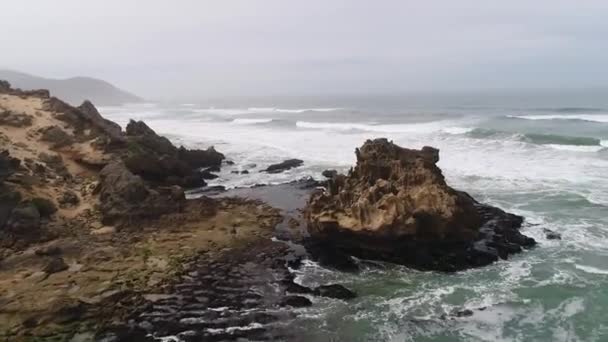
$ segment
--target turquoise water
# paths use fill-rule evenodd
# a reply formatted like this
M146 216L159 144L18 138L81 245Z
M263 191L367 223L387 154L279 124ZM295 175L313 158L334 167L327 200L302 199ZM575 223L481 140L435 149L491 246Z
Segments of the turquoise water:
M536 248L484 268L451 274L421 272L389 264L365 265L361 274L350 274L324 269L309 261L298 272L298 280L307 285L341 283L357 291L359 298L349 302L311 297L316 305L302 310L294 321L285 322L305 341L608 341L608 111L599 104L587 105L561 98L560 106L532 103L515 106L493 106L485 100L478 104L472 99L460 106L413 106L403 101L381 106L379 98L374 105L364 106L357 102L335 102L294 106L293 101L281 107L270 103L233 106L212 107L207 104L149 104L145 106L102 108L103 114L124 124L129 117L145 119L158 132L170 135L174 141L195 147L213 144L237 164L222 171L216 182L230 187L283 182L306 176L320 177L321 171L331 167L345 172L354 162L353 150L368 138L387 137L403 146L419 148L427 144L440 148L440 166L451 186L467 191L479 200L527 217L523 232L540 242ZM306 162L303 167L278 175L260 174L257 170L285 158L300 158ZM563 240L546 240L543 228L559 232ZM231 170L254 170L248 176L233 176ZM472 316L456 317L454 312L471 309Z

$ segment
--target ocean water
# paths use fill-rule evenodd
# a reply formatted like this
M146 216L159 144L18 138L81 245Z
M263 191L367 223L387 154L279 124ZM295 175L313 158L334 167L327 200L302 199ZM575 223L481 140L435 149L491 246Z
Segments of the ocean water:
M313 297L314 306L300 310L299 318L287 323L303 341L608 341L608 105L601 98L528 96L523 100L511 97L488 97L479 95L462 98L433 98L381 97L264 99L194 103L153 103L99 108L103 115L124 125L130 118L144 120L155 130L188 147L206 147L212 144L236 165L224 168L214 183L232 187L245 187L260 183L280 183L308 176L321 178L321 171L330 168L345 172L355 162L354 149L368 139L385 136L403 147L419 148L427 144L440 149L440 165L450 185L468 192L478 199L526 217L524 232L539 242L536 248L487 267L451 274L421 272L390 264L365 265L361 274L348 274L325 269L309 261L297 272L297 280L306 285L341 283L356 291L360 297L349 302ZM305 162L303 167L272 175L257 171L286 158L299 158ZM560 233L563 240L546 240L543 231L544 227ZM471 317L455 317L452 313L466 309L474 310ZM234 175L231 170L250 170L250 175Z

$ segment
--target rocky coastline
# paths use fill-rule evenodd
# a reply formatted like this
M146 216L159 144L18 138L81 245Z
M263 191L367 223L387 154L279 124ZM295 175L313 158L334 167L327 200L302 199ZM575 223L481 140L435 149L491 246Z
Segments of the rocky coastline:
M404 149L384 139L368 141L357 152L357 165L345 176L328 169L326 181L304 180L281 185L229 190L205 185L220 169L232 163L211 146L201 151L178 147L140 121L131 121L124 129L103 117L89 100L76 108L50 95L46 90L25 91L11 88L7 82L0 83L0 339L20 341L153 341L170 335L184 341L263 340L296 340L286 325L297 313L296 308L313 305L310 299L319 296L349 301L357 294L338 284L326 284L311 288L297 284L292 273L306 257L340 270L357 271L354 257L399 263L418 269L450 272L486 265L535 245L534 240L519 233L523 218L480 203L467 194L448 187L437 165L439 151L429 147L418 150ZM303 160L291 159L268 166L263 172L282 172L302 165Z

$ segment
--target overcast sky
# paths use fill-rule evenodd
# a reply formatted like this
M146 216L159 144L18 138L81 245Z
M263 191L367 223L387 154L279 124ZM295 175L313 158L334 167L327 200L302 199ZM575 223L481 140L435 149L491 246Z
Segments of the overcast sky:
M435 91L504 88L604 87L608 85L608 1L525 0L361 1L316 0L294 1L282 0L204 1L198 0L146 1L124 0L85 1L81 0L19 0L0 3L0 68L7 68L49 77L92 76L102 78L141 95L151 97L179 94L208 96L235 95Z

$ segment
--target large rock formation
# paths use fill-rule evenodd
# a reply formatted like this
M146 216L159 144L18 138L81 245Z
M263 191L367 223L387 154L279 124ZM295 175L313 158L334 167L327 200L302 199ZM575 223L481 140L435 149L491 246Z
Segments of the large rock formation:
M327 255L347 254L365 258L391 261L423 269L453 271L487 264L516 252L535 243L533 239L523 236L518 230L523 220L518 216L506 213L499 209L480 204L467 194L453 189L447 185L441 171L436 164L439 159L438 150L431 147L414 150L402 148L385 139L367 140L361 148L356 150L357 164L347 175L338 175L329 180L327 190L313 194L305 211L313 252L323 254L327 262Z
M166 138L158 135L142 121L132 121L126 126L126 133L128 141L128 148L123 158L128 169L135 174L140 176L145 180L165 185L178 185L189 188L205 186L203 176L199 169L205 167L219 167L225 156L211 147L206 150L189 150L182 147L177 148Z

